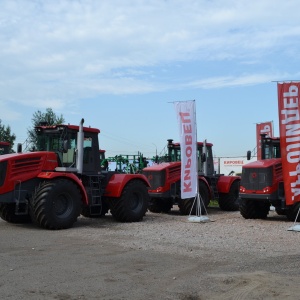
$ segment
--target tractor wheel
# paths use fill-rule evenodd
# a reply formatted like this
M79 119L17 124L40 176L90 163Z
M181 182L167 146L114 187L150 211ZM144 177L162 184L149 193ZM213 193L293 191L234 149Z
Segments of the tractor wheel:
M100 218L104 216L108 213L109 209L107 204L103 201L102 202L101 213L99 214L94 215L90 213L90 207L88 205L84 205L81 210L81 215L87 218Z
M43 228L55 230L60 229L64 229L72 227L80 213L81 205L81 197L79 189L74 183L69 180L63 179L55 179L57 180L46 181L42 182L36 189L31 202L31 214L34 221Z
M147 210L149 201L149 197L147 187L142 181L138 180L132 180L125 186L122 192L121 197L112 199L110 205L111 213L116 220L123 222L137 222L142 220Z
M149 202L149 206L148 208L150 212L157 213L167 213L171 210L173 206L173 202L172 199L165 199L151 198Z
M254 201L249 200L241 198L240 201L239 207L240 213L245 219L255 219L255 214Z
M180 199L178 203L179 210L182 215L196 215L196 199L194 198L190 198L186 199ZM201 211L202 214L206 214L205 213L210 201L209 197L209 193L208 189L206 185L203 181L199 181L199 191L200 195Z
M300 220L300 212L299 215L298 213L299 209L300 205L299 201L298 203L296 203L286 210L286 216L289 221L293 221L294 223L294 221L299 222ZM297 219L296 221L296 216L297 217ZM297 216L297 213L298 215L298 218Z
M266 219L269 213L270 209L270 203L266 202L258 202L258 218L261 219Z
M220 193L219 202L219 206L221 210L228 211L235 211L239 210L238 197L239 199L239 181L234 181L231 186L229 192L230 193Z
M286 210L283 209L279 207L275 207L275 210L278 215L286 215Z
M0 218L9 223L21 224L24 223L31 223L32 221L30 215L16 215L15 212L15 207L16 207L15 203L11 203L7 204L1 204L0 207Z
M239 209L242 216L246 219L265 219L267 216L269 212L270 208L270 204L265 202L255 201L247 199L243 199L241 198L240 200Z

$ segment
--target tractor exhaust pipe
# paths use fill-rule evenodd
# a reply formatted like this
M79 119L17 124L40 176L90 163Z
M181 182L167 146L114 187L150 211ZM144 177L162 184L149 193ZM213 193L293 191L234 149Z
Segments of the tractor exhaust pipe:
M208 170L207 162L206 158L207 148L206 144L206 140L204 140L203 145L203 152L205 156L205 161L203 162L204 176L207 176Z
M77 149L76 162L76 166L79 174L82 174L83 170L83 152L84 140L84 136L83 127L84 119L82 118L80 123L79 126L79 130L77 134Z
M168 162L171 162L171 153L172 151L171 150L173 142L173 139L168 139L167 142L168 142L167 146L168 150Z

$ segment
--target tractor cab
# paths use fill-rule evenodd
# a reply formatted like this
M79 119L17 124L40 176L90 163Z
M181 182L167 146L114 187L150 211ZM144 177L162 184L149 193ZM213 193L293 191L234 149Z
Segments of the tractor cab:
M263 136L262 135L261 143L262 159L281 158L280 145L280 138L278 137L274 138Z
M9 153L10 143L8 142L0 142L0 155L7 154Z
M42 151L55 152L57 156L59 168L65 168L64 171L75 171L78 166L77 158L82 152L82 174L96 174L100 172L100 161L99 150L98 135L100 131L99 129L87 127L83 127L83 144L78 137L79 126L71 125L55 125L53 126L37 126L35 129L37 136L37 151Z
M260 147L261 155L261 159L263 160L268 159L281 158L280 143L280 138L278 137L270 137L265 134L261 134L261 138L260 142L261 146ZM247 151L247 160L250 160L251 158L251 150Z
M213 156L212 150L213 144L205 142L197 142L197 149L198 167L198 171L199 175L214 175L215 173L214 169ZM181 161L181 150L180 143L173 143L173 140L169 138L167 147L168 149L168 161L170 162Z

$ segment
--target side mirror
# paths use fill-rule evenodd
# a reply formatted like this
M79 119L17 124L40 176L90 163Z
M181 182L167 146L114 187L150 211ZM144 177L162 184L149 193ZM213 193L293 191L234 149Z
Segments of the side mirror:
M206 155L207 154L203 153L201 155L201 161L202 163L206 161Z
M251 158L251 151L249 149L247 152L247 160L250 160Z
M66 153L67 153L69 148L70 148L69 145L69 140L64 140L63 143L63 152Z

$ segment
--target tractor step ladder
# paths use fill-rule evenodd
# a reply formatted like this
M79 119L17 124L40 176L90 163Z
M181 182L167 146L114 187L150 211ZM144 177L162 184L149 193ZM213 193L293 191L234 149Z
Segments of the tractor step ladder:
M211 177L210 180L211 187L213 195L212 194L213 200L217 199L218 201L219 197L219 193L217 187L218 179L220 178L216 177Z
M25 197L25 196L27 193L27 191L26 190L22 190L22 182L19 180L14 183L14 200L16 204L15 207L15 214L18 215L27 215L28 213L28 201Z
M92 216L101 215L102 209L101 189L101 177L96 175L94 175L89 176L89 194L90 206L89 204L90 214Z

